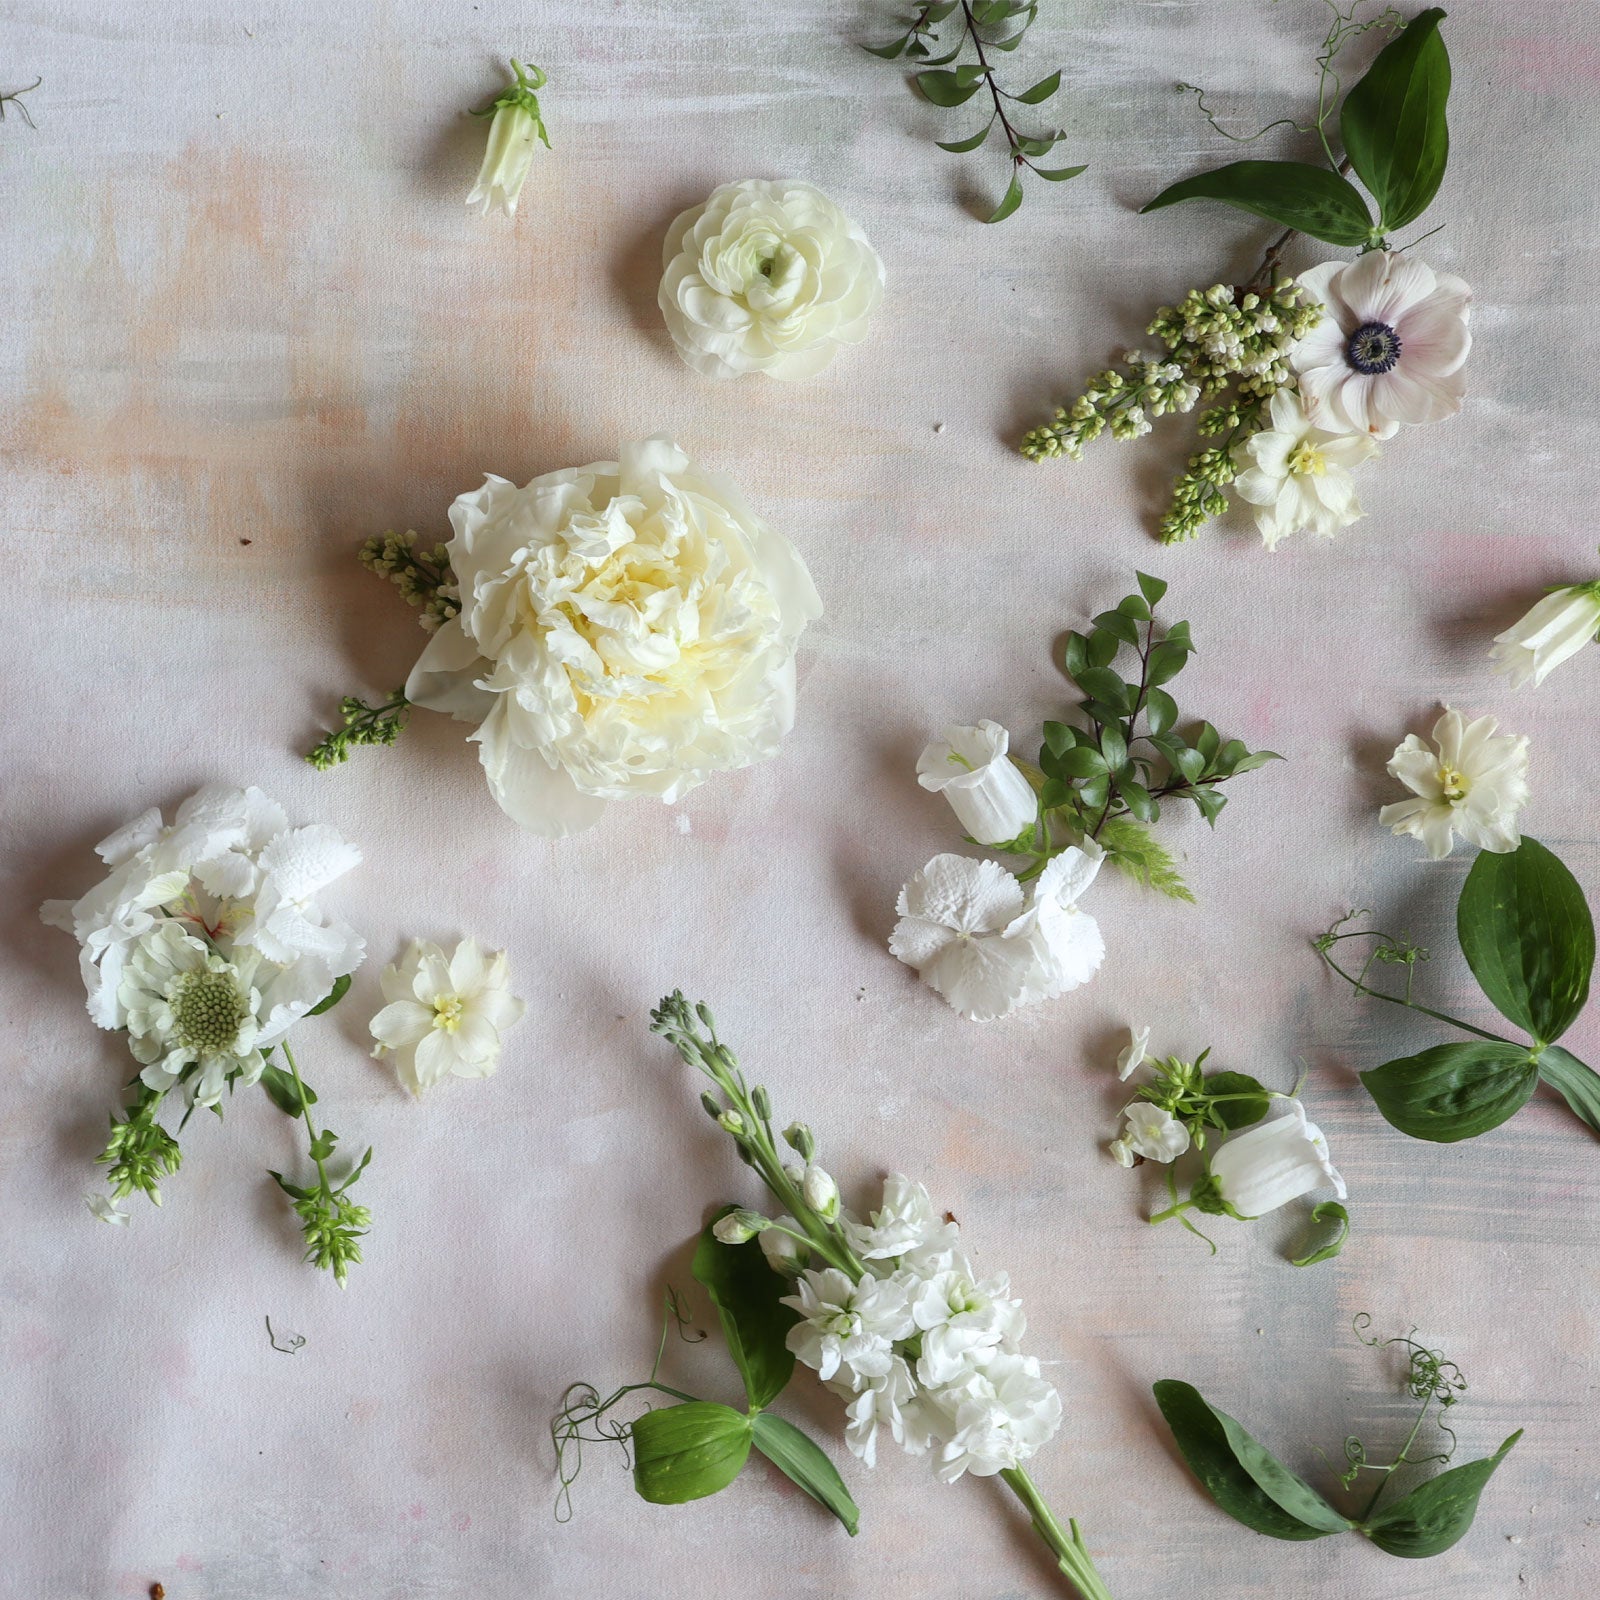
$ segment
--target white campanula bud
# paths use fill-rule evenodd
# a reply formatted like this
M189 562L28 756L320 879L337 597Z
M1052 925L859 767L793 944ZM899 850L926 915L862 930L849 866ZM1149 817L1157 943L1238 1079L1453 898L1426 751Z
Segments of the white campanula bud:
M484 214L495 207L514 217L522 187L531 166L536 139L550 146L534 91L545 86L546 74L536 66L527 68L513 59L512 66L517 82L479 115L493 115L486 151L476 182L467 199L467 205L481 205Z
M1037 820L1038 800L1026 777L1008 756L1009 733L1003 726L987 718L974 727L947 726L942 739L929 743L918 760L918 782L923 788L944 795L966 832L978 843L991 846L1012 842L1031 830Z

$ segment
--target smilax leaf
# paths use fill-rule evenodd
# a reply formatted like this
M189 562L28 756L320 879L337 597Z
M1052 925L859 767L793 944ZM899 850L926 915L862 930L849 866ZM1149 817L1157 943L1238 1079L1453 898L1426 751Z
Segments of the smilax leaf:
M718 1313L727 1344L743 1380L750 1406L757 1410L770 1404L790 1381L795 1359L784 1342L797 1314L779 1302L787 1287L783 1279L769 1267L756 1239L740 1245L727 1245L715 1238L709 1225L702 1234L692 1261L691 1273L706 1289ZM719 1211L713 1223L736 1208L729 1206Z
M751 1419L727 1406L707 1401L693 1401L647 1412L636 1420L631 1429L635 1486L642 1499L658 1504L679 1504L712 1495L734 1481L748 1457L752 1441Z

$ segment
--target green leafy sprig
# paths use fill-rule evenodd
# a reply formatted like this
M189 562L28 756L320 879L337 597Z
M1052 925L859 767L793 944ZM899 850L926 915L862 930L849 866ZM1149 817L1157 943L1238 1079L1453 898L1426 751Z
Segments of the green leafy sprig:
M1385 1506L1379 1506L1395 1472L1403 1466L1448 1462L1454 1452L1457 1438L1444 1420L1467 1387L1457 1365L1409 1336L1383 1341L1364 1336L1370 1317L1356 1318L1356 1336L1375 1349L1398 1344L1407 1352L1406 1391L1421 1407L1397 1456L1384 1463L1371 1462L1360 1439L1348 1438L1343 1449L1347 1467L1339 1479L1347 1491L1364 1472L1379 1475L1375 1490L1356 1517L1346 1516L1263 1446L1232 1417L1208 1403L1190 1383L1167 1379L1153 1385L1156 1400L1186 1462L1219 1508L1250 1529L1284 1541L1308 1541L1343 1532L1358 1531L1386 1553L1405 1558L1426 1558L1448 1550L1470 1530L1482 1491L1503 1459L1521 1437L1521 1429L1507 1438L1493 1456L1450 1468ZM1423 1454L1412 1453L1430 1416L1450 1446Z
M1524 837L1515 852L1480 852L1463 885L1457 906L1456 935L1469 967L1489 1003L1532 1041L1519 1043L1413 1000L1415 967L1428 953L1407 939L1346 925L1366 913L1351 912L1313 942L1328 967L1360 994L1410 1008L1473 1036L1472 1040L1441 1043L1412 1056L1393 1060L1360 1074L1384 1118L1405 1134L1438 1143L1477 1137L1501 1124L1528 1102L1541 1080L1558 1092L1581 1120L1600 1133L1600 1075L1555 1042L1571 1027L1586 1005L1595 956L1594 923L1581 889L1564 863L1535 839ZM1355 938L1373 941L1365 963L1353 973L1335 958L1341 945ZM1370 986L1375 967L1403 967L1405 988L1398 994Z
M1016 94L1001 88L991 54L1015 52L1038 14L1037 0L938 0L918 7L905 21L905 31L885 45L863 47L879 58L919 63L912 81L923 98L940 108L957 108L986 90L990 108L988 118L978 133L950 141L937 141L941 149L962 155L982 147L997 127L1006 141L1011 179L1000 203L984 221L997 224L1013 214L1022 205L1024 171L1051 183L1070 180L1086 170L1084 165L1043 169L1035 163L1066 137L1058 127L1030 133L1018 129L1007 107L1038 106L1055 96L1061 84L1059 69ZM972 60L960 60L970 48Z
M1089 633L1068 632L1061 666L1084 696L1080 708L1087 726L1046 721L1038 764L1039 818L1031 836L1003 849L1032 858L1018 876L1023 882L1035 877L1055 854L1087 838L1099 843L1112 863L1147 886L1178 899L1193 901L1171 855L1148 831L1161 818L1163 803L1192 803L1213 827L1227 800L1222 785L1279 757L1272 751L1250 751L1240 740L1225 740L1209 721L1179 733L1180 708L1167 687L1185 668L1194 649L1187 621L1161 628L1154 613L1168 586L1161 580L1139 572L1138 591L1094 618ZM1127 651L1134 663L1125 679L1116 668Z

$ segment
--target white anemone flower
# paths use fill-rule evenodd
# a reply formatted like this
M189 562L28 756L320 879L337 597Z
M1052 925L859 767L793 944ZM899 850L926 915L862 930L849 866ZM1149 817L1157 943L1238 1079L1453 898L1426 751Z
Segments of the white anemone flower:
M1118 1056L1117 1066L1119 1081L1125 1081L1149 1058L1148 1049L1151 1032L1150 1027L1130 1028L1129 1032L1130 1038L1129 1043Z
M914 1330L905 1287L892 1279L865 1278L856 1283L836 1268L806 1272L797 1280L797 1295L783 1297L781 1303L799 1312L800 1319L790 1330L785 1343L801 1362L817 1371L824 1383L838 1375L856 1388L859 1380L886 1377L894 1368L893 1342L910 1336Z
M504 951L484 952L473 939L464 939L448 957L439 945L414 939L399 962L386 968L381 979L386 1005L370 1020L370 1032L377 1041L374 1056L392 1055L399 1082L416 1096L451 1074L470 1079L490 1076L498 1066L504 1034L523 1016L524 1002L511 995L508 963Z
M1240 1216L1247 1219L1259 1217L1313 1190L1330 1186L1342 1201L1347 1195L1346 1183L1331 1163L1326 1138L1315 1124L1309 1122L1298 1099L1281 1100L1282 1113L1232 1136L1215 1152L1208 1169L1222 1199Z
M1351 470L1377 453L1375 441L1363 434L1326 431L1311 421L1296 394L1282 387L1271 397L1270 426L1255 433L1234 454L1241 469L1234 483L1240 497L1253 505L1256 523L1268 550L1285 537L1306 529L1326 539L1363 516Z
M1499 722L1489 715L1469 722L1458 712L1447 707L1432 729L1433 750L1416 735L1407 735L1387 765L1388 772L1412 790L1415 797L1383 806L1378 820L1398 835L1412 835L1424 843L1432 860L1449 855L1456 834L1482 849L1496 853L1512 853L1521 842L1516 818L1530 796L1527 782L1528 738L1495 733Z
M949 726L941 739L928 744L917 763L918 783L926 790L944 795L966 833L981 845L996 846L1016 840L1037 822L1038 799L1024 774L1009 757L1009 733L1003 726L986 718L975 726Z
M1112 1144L1111 1153L1120 1165L1132 1166L1134 1156L1165 1164L1172 1162L1188 1150L1191 1140L1187 1126L1163 1108L1140 1100L1125 1108L1125 1127L1121 1138Z
M1436 272L1415 257L1374 250L1350 262L1331 261L1312 268L1299 279L1309 299L1321 302L1324 315L1290 354L1307 414L1316 425L1330 431L1365 434L1380 440L1392 437L1402 425L1436 422L1460 412L1465 386L1463 367L1472 344L1468 324L1471 290L1459 277Z
M1510 678L1513 687L1538 686L1558 666L1580 652L1600 634L1600 581L1563 587L1546 595L1513 627L1497 635L1490 653L1496 669Z

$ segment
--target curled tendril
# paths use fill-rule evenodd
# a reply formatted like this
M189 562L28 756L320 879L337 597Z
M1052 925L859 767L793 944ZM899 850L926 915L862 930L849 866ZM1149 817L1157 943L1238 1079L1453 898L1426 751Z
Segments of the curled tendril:
M1424 1417L1430 1404L1439 1407L1433 1423L1449 1441L1448 1448L1423 1456L1409 1455L1409 1446L1393 1464L1373 1468L1360 1441L1352 1437L1345 1441L1345 1455L1351 1470L1343 1480L1347 1488L1361 1470L1369 1468L1389 1473L1403 1464L1447 1463L1458 1447L1458 1437L1444 1418L1469 1386L1459 1366L1440 1351L1425 1347L1414 1338L1415 1328L1409 1334L1385 1339L1367 1335L1373 1321L1369 1313L1360 1313L1352 1321L1356 1337L1369 1348L1378 1349L1399 1345L1408 1353L1404 1387L1411 1398L1421 1404Z
M693 1316L683 1295L674 1286L668 1285L665 1296L665 1308L667 1316L675 1327L679 1337L685 1343L696 1344L704 1341L707 1337L706 1330L693 1326Z
M570 1522L572 1515L571 1486L579 1477L582 1466L582 1445L586 1442L618 1444L623 1452L625 1465L631 1466L630 1448L632 1421L610 1418L605 1414L628 1394L640 1386L627 1384L603 1401L594 1385L578 1381L564 1391L560 1407L551 1424L551 1436L556 1455L558 1486L555 1513L557 1523Z

